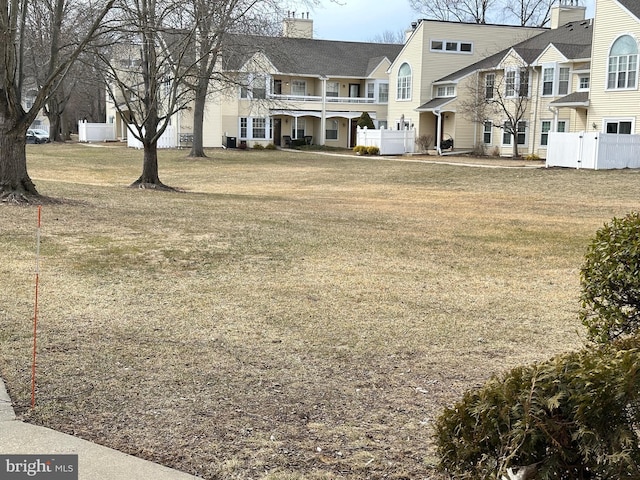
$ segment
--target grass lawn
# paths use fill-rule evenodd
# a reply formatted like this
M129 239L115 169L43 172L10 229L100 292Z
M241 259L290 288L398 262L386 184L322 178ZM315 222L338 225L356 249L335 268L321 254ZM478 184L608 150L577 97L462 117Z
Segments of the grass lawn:
M181 194L127 188L141 173L142 153L118 146L28 145L29 172L41 193L65 201L42 206L37 408L29 411L34 289L36 207L0 206L0 269L5 287L0 300L0 371L22 418L210 479L419 479L433 476L432 423L443 407L493 374L584 345L583 329L578 320L579 270L588 241L604 222L638 207L640 172L517 168L486 168L287 152L213 151L208 159L187 159L181 151L160 151L160 176L164 183L182 189Z

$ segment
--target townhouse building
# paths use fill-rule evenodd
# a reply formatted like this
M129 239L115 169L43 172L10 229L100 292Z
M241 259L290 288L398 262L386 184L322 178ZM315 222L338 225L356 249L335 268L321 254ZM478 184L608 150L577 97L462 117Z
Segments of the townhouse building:
M640 133L638 114L638 47L640 40L640 0L596 0L595 19L585 19L586 8L563 0L552 9L551 26L545 29L499 25L485 25L423 20L413 23L403 45L314 40L313 23L309 18L285 18L282 37L230 36L218 67L236 82L217 90L207 105L204 130L204 147L228 146L231 138L237 146L273 143L282 147L298 142L344 147L355 146L357 118L365 111L373 118L377 128L414 128L417 135L431 135L437 148L450 137L457 152L481 147L489 153L512 155L517 144L519 154L545 157L550 132L598 131L619 134ZM194 126L188 110L175 119L179 135L188 135ZM515 126L494 105L500 102L522 111ZM487 114L487 106L493 103L493 114ZM483 111L473 112L474 103ZM110 121L118 121L112 111Z

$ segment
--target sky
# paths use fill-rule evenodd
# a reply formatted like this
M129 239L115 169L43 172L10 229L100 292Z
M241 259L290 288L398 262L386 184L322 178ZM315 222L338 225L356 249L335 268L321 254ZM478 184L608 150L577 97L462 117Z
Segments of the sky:
M371 41L385 32L399 33L411 28L411 23L420 17L409 5L408 0L321 0L320 5L312 9L308 7L293 7L298 18L302 12L309 12L309 18L314 21L314 38L328 40L335 40L365 42Z
M345 41L368 42L373 40L386 32L399 33L411 28L411 23L423 17L411 8L408 0L321 0L319 6L312 8L298 5L290 8L299 17L303 13L309 12L309 18L314 21L314 38L328 40L340 40ZM578 0L587 7L587 17L593 17L593 5L595 0Z

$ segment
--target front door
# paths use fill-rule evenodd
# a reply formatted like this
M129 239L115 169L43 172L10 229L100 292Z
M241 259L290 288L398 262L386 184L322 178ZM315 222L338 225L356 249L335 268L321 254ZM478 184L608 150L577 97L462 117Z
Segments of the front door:
M274 121L273 129L274 143L275 146L281 146L282 130L282 119L280 118L275 118Z
M350 132L349 147L352 148L356 146L357 138L358 119L351 119L350 130Z
M352 98L359 98L360 96L360 84L349 84L349 97Z

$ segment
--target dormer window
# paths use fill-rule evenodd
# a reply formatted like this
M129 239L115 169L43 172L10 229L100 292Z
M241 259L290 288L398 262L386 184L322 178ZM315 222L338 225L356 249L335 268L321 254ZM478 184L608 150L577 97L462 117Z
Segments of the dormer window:
M437 88L436 97L440 98L453 97L455 96L455 86L453 85L449 85L447 86L438 86Z

